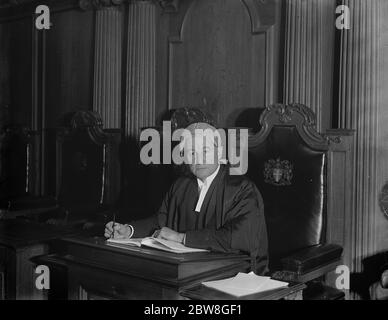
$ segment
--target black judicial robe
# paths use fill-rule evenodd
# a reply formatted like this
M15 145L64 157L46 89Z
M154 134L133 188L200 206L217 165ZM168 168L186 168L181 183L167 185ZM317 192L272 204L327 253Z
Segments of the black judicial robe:
M181 233L186 233L186 240L185 245L189 247L200 248L221 252L241 252L250 254L252 263L252 270L259 274L264 274L267 270L268 245L266 225L264 215L264 207L262 198L254 183L243 176L230 176L228 168L223 164L208 190L199 213L194 211L199 196L197 177L182 177L176 180L165 197L158 213L150 218L131 222L134 229L134 237L143 237L151 235L155 230L165 226Z

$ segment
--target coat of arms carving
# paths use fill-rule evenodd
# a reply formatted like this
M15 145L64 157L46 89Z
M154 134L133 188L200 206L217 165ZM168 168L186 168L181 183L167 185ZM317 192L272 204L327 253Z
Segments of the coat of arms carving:
M290 161L286 160L282 160L279 158L275 159L277 160L271 159L265 162L264 169L264 181L269 184L277 186L287 186L291 185L291 181L293 177L293 166Z

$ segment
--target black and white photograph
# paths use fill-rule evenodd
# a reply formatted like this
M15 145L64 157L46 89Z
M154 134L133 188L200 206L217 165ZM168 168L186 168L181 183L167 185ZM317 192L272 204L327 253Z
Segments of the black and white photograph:
M90 300L146 300L124 307L146 318L222 317L235 319L248 316L248 306L254 310L265 300L304 300L388 300L388 0L0 0L0 300L46 300L57 301Z

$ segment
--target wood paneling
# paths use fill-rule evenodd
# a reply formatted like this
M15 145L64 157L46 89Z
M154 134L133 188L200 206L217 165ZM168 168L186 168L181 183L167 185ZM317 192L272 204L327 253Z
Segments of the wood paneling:
M171 35L176 30L180 30L177 37L170 37L169 54L169 99L169 109L184 107L202 107L210 113L220 126L233 126L237 117L245 108L255 108L266 105L266 86L271 84L266 83L267 43L266 30L254 30L252 26L255 22L243 1L227 0L219 0L209 1L199 0L192 3L181 21L171 23Z
M108 7L97 10L96 14L95 31L95 40L94 77L93 100L93 109L100 114L105 128L120 128L121 124L121 87L122 73L121 75L122 65L123 20L124 12L119 8L120 7Z
M32 90L33 86L32 69L33 50L32 43L32 20L27 18L26 19L7 22L0 25L0 36L1 38L0 53L2 64L0 74L1 83L0 104L9 104L11 123L31 126L32 122L32 117L33 95Z
M4 23L0 25L0 71L1 69L0 76L0 107L5 107L3 106L9 105L10 101L10 63L9 65L10 60L10 56L9 52L10 48L10 23Z
M302 103L310 107L317 114L317 124L318 132L331 127L332 92L334 65L334 46L335 16L334 16L336 0L312 0L308 1L300 0L286 0L285 11L286 15L285 22L285 35L286 39L285 48L285 52L284 103Z
M379 65L380 70L379 91L378 116L378 121L377 125L378 129L378 161L377 168L378 176L377 191L380 192L384 184L388 182L388 112L388 20L384 17L388 16L388 1L381 1L380 8L381 19L380 32L381 49ZM376 213L376 247L377 251L386 251L388 248L388 220L379 208Z
M381 173L377 170L380 159L379 154L380 142L378 136L378 118L379 74L380 70L379 63L379 39L380 10L381 0L348 0L344 3L349 6L352 19L350 29L341 31L339 106L339 124L341 128L355 129L356 133L353 146L354 154L354 170L352 174L353 183L351 186L353 199L352 216L345 232L350 245L352 259L349 266L352 271L362 271L362 259L376 253L378 236L376 232L377 222L376 217L381 214L377 206L379 177Z
M46 31L45 47L46 61L45 65L46 71L46 102L45 107L46 121L45 123L46 127L54 127L57 123L58 118L65 113L77 109L75 108L92 110L93 67L94 37L94 11L71 10L59 12L52 14L51 19L53 24L50 30Z
M151 1L135 1L129 4L128 11L128 27L127 50L126 95L126 116L125 129L126 135L134 138L138 138L141 128L155 125L155 88L156 84L155 79L156 73L156 50L155 46L156 42L156 5Z

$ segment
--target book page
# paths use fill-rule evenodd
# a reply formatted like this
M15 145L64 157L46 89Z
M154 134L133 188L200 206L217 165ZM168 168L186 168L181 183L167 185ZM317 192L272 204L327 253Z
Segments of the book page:
M107 239L107 243L111 245L120 245L121 249L126 246L124 245L141 247L142 246L153 248L165 251L176 253L184 253L201 252L205 252L209 250L186 247L180 243L173 241L150 237L145 238L121 239Z
M107 243L110 244L114 244L127 245L140 247L143 240L147 238L133 238L131 239L107 239Z
M175 253L184 253L201 252L205 252L209 250L207 250L187 247L180 243L163 239L155 238L144 238L141 245L154 248Z

